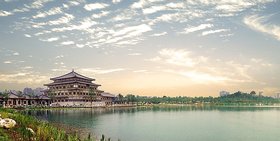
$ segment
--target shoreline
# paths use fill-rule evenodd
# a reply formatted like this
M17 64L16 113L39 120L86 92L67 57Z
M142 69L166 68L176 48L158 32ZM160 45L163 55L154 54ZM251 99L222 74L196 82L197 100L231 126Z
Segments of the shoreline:
M7 109L24 110L40 110L59 109L101 109L106 109L125 108L136 108L155 107L226 107L231 108L229 107L235 108L239 108L237 107L243 108L241 107L247 108L245 107L260 108L280 108L280 104L274 105L268 105L260 104L262 105L238 104L239 103L231 104L214 104L210 103L192 104L168 104L164 103L166 104L157 104L139 105L135 105L137 104L131 105L121 105L109 106L91 107L8 107L3 109Z
M82 137L78 135L76 131L70 132L70 130L66 130L66 128L63 128L61 124L56 124L37 119L36 117L30 115L24 114L15 109L6 109L0 108L0 117L4 119L10 119L15 121L17 123L12 127L7 128L3 127L0 127L0 140L9 141L24 141L28 140L33 141L47 141L51 140L60 141L99 141L96 136L89 135L91 136L88 135L83 138ZM105 139L103 134L100 140L100 141L104 141ZM72 126L67 128L72 128L73 130Z

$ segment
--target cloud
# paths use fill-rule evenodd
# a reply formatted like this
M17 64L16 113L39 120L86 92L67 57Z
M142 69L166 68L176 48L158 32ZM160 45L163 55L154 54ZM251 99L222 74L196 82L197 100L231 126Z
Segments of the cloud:
M39 18L44 18L44 17L58 14L63 13L62 8L60 7L53 7L55 8L51 8L49 11L41 12L37 12L37 15L33 16L34 19Z
M126 27L118 31L113 34L114 36L118 36L122 35L127 34L134 36L141 34L145 32L151 31L152 29L149 25L145 24L141 24L141 25Z
M127 55L131 56L138 56L143 54L140 53L131 53Z
M85 18L76 25L71 25L59 28L53 28L52 31L59 32L69 31L76 30L80 30L91 31L87 29L91 28L90 27L98 23L94 21L90 18L88 17L86 18Z
M34 67L30 66L26 66L21 68L24 70L29 69L31 69Z
M186 34L198 31L206 29L213 27L213 24L201 24L197 26L193 26L185 28L183 32L180 33Z
M254 63L250 63L250 60L244 61L249 63L247 64L243 64L232 60L230 61L225 60L222 62L216 59L212 59L204 56L198 55L194 52L183 49L166 48L158 51L158 56L146 61L152 61L152 62L161 64L159 71L167 72L184 76L197 83L204 83L206 84L212 82L225 84L229 85L233 85L241 83L250 83L261 84L262 82L257 81L251 73L261 69L267 69L273 65L262 60L252 59L251 60ZM255 62L259 62L257 63L262 65L256 65Z
M139 0L138 2L134 2L131 6L132 9L136 9L143 8L148 5L150 4L154 4L153 3L162 1L164 0Z
M107 11L100 11L102 12L98 14L94 14L90 17L95 18L100 18L106 16L111 12Z
M190 71L184 71L180 70L179 72L178 70L176 71L172 70L168 69L170 70L164 70L167 72L178 74L186 77L192 81L196 83L202 84L217 83L224 83L224 82L229 80L228 78L223 76L215 75L208 73L199 72L194 70Z
M28 34L24 34L24 36L29 38L32 37L32 36Z
M74 41L65 41L60 43L62 45L71 45L75 44Z
M166 10L167 10L167 7L165 6L154 6L147 8L143 9L143 13L146 14L151 14L159 11Z
M58 25L68 23L75 18L73 15L65 13L65 16L59 18L55 20L52 20L47 23L50 25Z
M172 10L176 10L181 9L185 7L184 4L185 3L168 3L164 5L159 5L153 6L146 8L142 9L143 13L146 14L151 14L161 11Z
M55 59L59 59L64 57L64 55L58 55L60 56L56 56Z
M123 0L112 0L112 3L116 4L121 2Z
M162 36L167 34L167 32L163 32L159 33L156 33L150 36L159 37L157 36Z
M14 56L18 56L20 54L18 52L14 52L13 54Z
M84 7L84 9L86 9L88 11L96 10L99 9L103 9L109 6L108 4L102 3L94 3L90 4L86 4Z
M45 4L54 0L37 0L33 2L33 4L32 2L30 6L26 6L27 8L38 9L44 7Z
M11 61L5 61L2 63L7 64L11 64L13 62Z
M163 59L166 63L181 66L192 67L201 61L204 61L199 58L195 58L191 57L191 54L193 54L189 51L181 49L175 49L165 48L160 50L159 53L161 55L161 59L157 59L159 60Z
M230 30L228 29L218 29L216 30L211 30L202 32L202 36L206 36L206 35L218 33L222 32L226 32Z
M53 38L43 39L39 39L42 41L49 42L53 42L59 40L59 37L51 37Z
M252 29L260 32L265 33L272 36L278 40L280 40L280 26L275 25L270 23L265 23L269 21L268 20L269 16L264 16L252 15L250 16L246 16L243 20L244 23Z
M1 10L0 11L0 17L9 16L9 15L13 15L13 13L7 11Z
M81 68L83 69L78 69L82 71L82 72L89 73L102 74L106 74L120 71L124 71L126 69L122 68L108 69L93 68Z
M0 74L0 82L11 83L28 84L40 84L45 81L48 80L49 77L39 74L28 72L29 73L25 72L15 72L17 73L2 74L4 73Z

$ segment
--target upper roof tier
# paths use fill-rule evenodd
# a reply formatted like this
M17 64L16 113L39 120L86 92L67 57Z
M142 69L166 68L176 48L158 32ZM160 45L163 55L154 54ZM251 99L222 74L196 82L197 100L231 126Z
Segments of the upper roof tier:
M72 71L64 75L52 78L49 79L52 80L56 80L70 78L75 78L75 77L84 79L92 81L96 80L91 78L90 78L77 73L73 70Z

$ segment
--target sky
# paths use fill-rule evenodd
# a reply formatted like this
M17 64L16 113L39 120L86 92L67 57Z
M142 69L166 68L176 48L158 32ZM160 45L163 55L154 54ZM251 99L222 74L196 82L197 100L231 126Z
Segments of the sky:
M280 0L274 0L145 0L90 0L0 0L0 90L9 89L21 90L26 87L36 88L50 82L50 78L66 74L74 69L78 73L96 79L95 83L103 85L99 89L115 94L119 93L152 96L218 96L221 90L232 92L241 91L245 92L256 91L263 91L265 95L274 95L280 91Z

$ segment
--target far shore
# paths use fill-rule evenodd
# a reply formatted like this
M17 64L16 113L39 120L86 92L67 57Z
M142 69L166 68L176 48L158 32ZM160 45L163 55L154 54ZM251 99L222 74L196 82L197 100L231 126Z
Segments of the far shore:
M189 104L173 104L165 103L161 103L159 104L148 104L142 105L138 104L115 105L109 106L91 107L10 107L7 109L14 109L23 110L27 109L31 110L51 109L92 109L103 108L107 109L114 108L128 108L147 107L174 107L183 106L200 107L238 107L242 107L246 108L246 107L265 108L280 108L280 104L269 105L259 104L253 104L255 105L249 104L237 104L239 103L231 104L217 104L207 103Z

